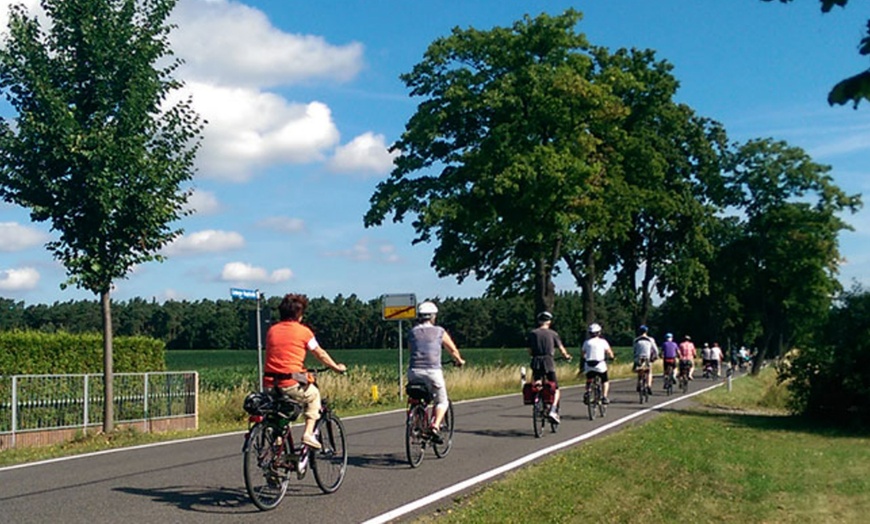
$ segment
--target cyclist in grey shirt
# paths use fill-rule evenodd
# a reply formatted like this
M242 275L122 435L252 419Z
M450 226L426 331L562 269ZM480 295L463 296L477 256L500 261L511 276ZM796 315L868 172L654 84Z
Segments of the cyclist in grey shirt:
M449 402L441 364L442 352L442 347L446 348L457 365L462 366L465 362L451 337L443 327L435 325L435 319L438 312L437 306L432 301L426 301L419 304L417 310L418 324L411 329L408 338L410 357L408 373L408 382L424 382L433 396L435 405L435 419L430 430L433 438L436 442L440 442L441 438L438 430L444 418Z

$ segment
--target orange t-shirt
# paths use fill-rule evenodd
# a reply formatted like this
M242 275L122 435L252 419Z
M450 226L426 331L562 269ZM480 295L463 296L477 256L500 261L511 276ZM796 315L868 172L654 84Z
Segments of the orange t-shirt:
M312 331L306 326L296 321L282 321L270 327L267 333L265 347L266 357L264 365L263 387L268 388L274 385L281 387L287 387L295 385L297 381L290 378L280 377L275 385L275 378L267 375L271 373L288 374L301 372L305 370L304 363L306 352L317 348L318 344Z

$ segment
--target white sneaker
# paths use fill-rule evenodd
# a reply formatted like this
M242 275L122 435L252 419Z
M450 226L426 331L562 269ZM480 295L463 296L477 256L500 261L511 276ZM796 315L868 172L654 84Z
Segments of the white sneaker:
M313 449L321 449L321 445L313 435L303 435L302 439L302 443Z
M551 411L548 416L552 421L556 423L560 423L560 418L559 414L553 411Z

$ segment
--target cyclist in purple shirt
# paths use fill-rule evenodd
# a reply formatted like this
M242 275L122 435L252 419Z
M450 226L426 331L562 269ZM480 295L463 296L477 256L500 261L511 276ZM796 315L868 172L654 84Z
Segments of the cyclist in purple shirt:
M670 374L674 381L676 380L674 373L676 366L676 364L678 345L674 342L672 333L667 333L665 336L665 340L662 345L662 353L664 369L664 376Z

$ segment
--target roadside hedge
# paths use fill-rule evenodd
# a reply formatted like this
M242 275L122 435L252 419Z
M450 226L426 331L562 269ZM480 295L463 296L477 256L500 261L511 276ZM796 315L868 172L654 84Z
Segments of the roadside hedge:
M30 374L103 373L103 339L100 333L73 334L65 332L49 333L33 331L0 332L0 375ZM163 341L141 336L115 337L113 341L113 369L115 373L165 371L165 345Z

